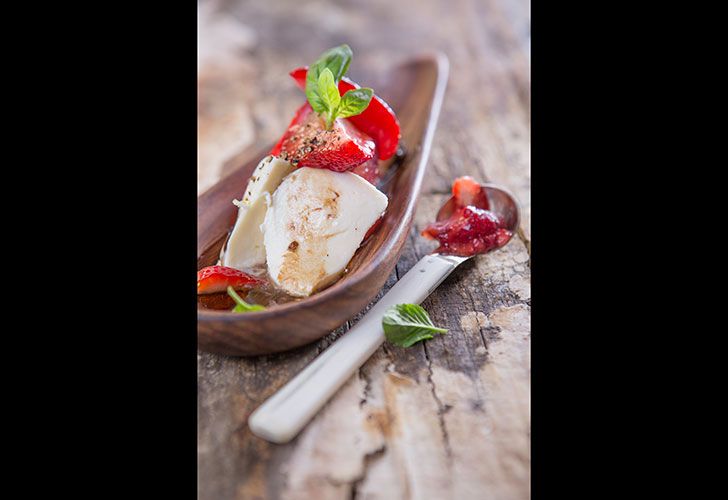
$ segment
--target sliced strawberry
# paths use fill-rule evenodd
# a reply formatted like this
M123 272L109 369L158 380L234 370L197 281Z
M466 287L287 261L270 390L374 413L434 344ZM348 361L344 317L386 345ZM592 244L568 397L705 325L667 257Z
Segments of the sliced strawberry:
M351 172L356 174L363 178L372 184L376 186L376 185L380 178L379 166L379 162L375 148L374 157L351 170Z
M385 160L394 155L397 149L400 137L400 125L395 114L389 105L379 97L375 95L368 106L361 114L347 118L352 123L362 132L370 136L376 144L378 149L379 159ZM299 87L305 90L307 67L301 67L289 72ZM344 94L349 90L359 88L358 84L345 77L338 84L340 96Z
M235 289L245 289L263 285L264 281L236 269L223 266L209 266L198 271L197 280L197 288L198 294L208 294L226 291L228 286L231 286Z
M339 172L347 171L372 159L375 151L375 143L366 134L362 133L353 125L345 120L336 119L331 130L326 130L322 119L314 112L310 105L307 103L298 109L288 129L270 154L278 156L289 161L296 167L324 168Z
M300 67L291 71L289 74L294 80L299 88L305 91L306 83L306 79L308 67Z
M481 186L476 180L469 176L458 177L453 183L452 188L452 192L457 207L473 206L485 210L489 210L489 203L485 192Z
M312 110L311 105L307 102L297 110L293 118L289 124L288 129L301 122ZM269 154L276 156L280 154L283 142L288 136L287 131L279 140Z

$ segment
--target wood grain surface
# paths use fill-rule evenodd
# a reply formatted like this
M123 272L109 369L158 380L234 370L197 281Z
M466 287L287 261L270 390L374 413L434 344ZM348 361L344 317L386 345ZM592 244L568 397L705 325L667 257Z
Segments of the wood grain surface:
M349 74L362 84L384 64L396 63L430 48L444 51L450 59L451 75L413 228L397 267L388 279L384 291L434 246L417 235L447 197L452 178L465 174L504 185L517 195L523 209L520 233L505 248L462 265L423 304L435 323L450 329L447 334L408 349L384 345L335 396L303 432L288 445L273 445L251 435L245 420L253 410L356 322L357 318L314 344L283 354L244 359L198 353L198 498L203 499L525 499L530 497L530 33L529 3L524 0L431 0L308 2L286 0L273 2L202 2L200 6L198 191L202 193L255 148L273 141L281 134L301 99L299 91L285 81L287 70L313 60L324 48L348 42L356 54Z

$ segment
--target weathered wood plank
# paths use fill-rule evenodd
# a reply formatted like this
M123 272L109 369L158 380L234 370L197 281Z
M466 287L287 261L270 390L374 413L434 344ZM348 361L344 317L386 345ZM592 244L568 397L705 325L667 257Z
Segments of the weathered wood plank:
M418 498L443 498L439 495L465 494L487 487L504 489L501 459L489 455L492 467L483 467L484 455L494 450L509 454L508 470L522 493L528 485L528 312L527 251L518 239L496 253L476 259L472 265L453 274L424 304L436 323L449 327L450 333L408 350L385 345L360 371L296 440L287 445L272 445L250 435L244 423L251 411L311 360L319 350L343 332L343 328L314 346L287 354L240 360L200 354L200 400L207 404L201 407L200 471L210 498L348 498L353 490L372 493L372 498L388 498L375 495L382 474L390 476L386 492L394 488ZM398 267L398 273L405 273L431 245L414 235L435 214L445 195L432 195L423 197L412 241ZM212 477L221 481L215 489L208 482ZM482 439L482 446L473 446L476 438ZM393 274L386 289L397 279ZM498 347L505 339L508 349Z
M402 0L317 2L315 8L299 9L293 0L277 2L220 2L215 8L230 16L222 25L238 27L222 32L200 64L201 115L199 184L201 191L223 175L230 159L250 146L274 141L302 98L296 89L280 81L290 68L313 59L322 49L345 41L355 48L354 79L376 73L381 66L427 49L442 49L451 59L451 78L411 239L385 290L433 246L416 234L435 214L454 176L467 175L500 183L513 190L525 209L521 235L505 248L463 265L423 303L435 322L448 328L449 333L407 350L384 345L336 395L297 439L286 445L272 445L252 436L245 424L248 414L347 330L346 325L315 344L289 353L248 359L236 359L200 353L198 360L198 465L199 499L398 498L520 499L529 497L530 457L530 267L530 125L528 1L460 0L449 2Z

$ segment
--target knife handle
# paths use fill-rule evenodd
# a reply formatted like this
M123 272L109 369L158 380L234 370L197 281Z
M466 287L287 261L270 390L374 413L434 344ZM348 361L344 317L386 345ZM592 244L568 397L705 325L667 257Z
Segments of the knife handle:
M465 258L435 255L426 255L396 283L362 318L359 322L251 414L247 422L252 432L262 438L275 443L285 443L294 438L308 422L328 400L376 350L385 341L381 320L386 310L391 306L403 303L421 303Z

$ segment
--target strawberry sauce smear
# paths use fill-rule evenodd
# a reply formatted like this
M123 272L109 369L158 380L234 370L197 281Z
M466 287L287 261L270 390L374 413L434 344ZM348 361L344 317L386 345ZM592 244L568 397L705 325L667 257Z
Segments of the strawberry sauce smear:
M457 209L448 219L429 224L421 234L427 238L439 240L440 246L436 253L464 256L470 256L487 252L494 248L502 246L510 240L511 232L503 228L500 220L493 212L470 206Z
M436 252L440 253L467 257L488 252L492 249L503 246L510 240L512 233L504 228L504 224L496 214L489 210L489 204L485 193L479 183L469 177L462 177L455 180L453 184L453 197L445 207L452 211L449 216L428 225L422 233L423 237L439 241L440 245Z

